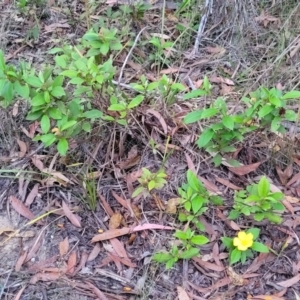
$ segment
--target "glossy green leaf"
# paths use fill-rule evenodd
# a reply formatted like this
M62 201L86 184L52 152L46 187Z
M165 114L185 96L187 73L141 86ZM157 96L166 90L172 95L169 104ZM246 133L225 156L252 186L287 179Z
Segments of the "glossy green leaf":
M59 153L63 156L65 156L67 152L68 148L68 142L65 138L61 138L58 143L57 145L57 149Z
M239 251L236 247L235 249L231 251L230 256L230 263L231 265L239 261L240 261L241 257L241 251Z
M258 242L253 242L253 244L251 248L252 249L258 252L264 253L268 253L269 252L269 248L263 244Z
M48 132L50 129L50 120L48 116L49 115L43 115L43 116L40 123L42 131L44 134L48 133Z

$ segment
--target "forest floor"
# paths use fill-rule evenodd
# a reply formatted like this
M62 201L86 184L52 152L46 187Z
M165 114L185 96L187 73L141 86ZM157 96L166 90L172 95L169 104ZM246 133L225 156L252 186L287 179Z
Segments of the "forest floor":
M152 1L146 4L106 1L49 0L23 1L2 0L0 4L0 47L3 51L6 64L16 69L23 60L38 72L50 64L58 73L69 64L53 49L77 45L90 28L103 35L102 46L99 65L111 60L114 71L106 67L94 84L92 97L87 93L67 99L58 94L49 100L53 108L51 117L27 118L34 101L20 97L28 86L35 86L33 95L45 89L27 78L43 78L30 74L22 79L22 91L16 92L14 97L7 96L11 89L0 80L0 238L0 299L83 299L119 300L132 299L154 299L267 300L300 299L300 176L299 127L293 121L282 134L265 125L258 118L248 121L258 126L257 130L246 132L240 140L233 136L215 157L198 137L218 121L214 100L221 98L227 109L221 119L228 135L241 126L229 117L243 110L242 98L254 99L249 93L263 87L285 93L299 89L300 79L300 3L290 0L261 1L257 0L173 1ZM269 219L253 213L241 213L235 218L230 217L240 191L261 182L263 178L272 202L274 192L282 192L283 211L266 207L271 213ZM254 251L244 262L234 261L233 255L222 241L223 237L233 238L252 228L259 229L258 241L269 249L268 253ZM79 122L84 130L45 146L34 137L44 134L55 138L63 131L53 114L65 114L62 101L72 101L89 110L68 123L71 129ZM199 187L197 210L182 194L187 181L190 187ZM285 105L276 107L279 119L289 110L299 113L299 96ZM161 251L170 257L163 263L156 262L152 255ZM200 110L213 114L206 118L202 115L193 122L187 120ZM135 96L147 85L154 88L144 97ZM199 24L203 30L199 45L195 45ZM87 54L76 46L73 53L82 57ZM95 89L107 74L109 83ZM90 123L83 118L100 112L102 118L90 117ZM62 86L70 95L72 82ZM218 206L211 202L214 198L223 200ZM122 47L113 49L111 40ZM197 239L183 237L188 232ZM193 216L187 223L183 216ZM210 142L219 140L206 136ZM198 176L190 177L188 170Z

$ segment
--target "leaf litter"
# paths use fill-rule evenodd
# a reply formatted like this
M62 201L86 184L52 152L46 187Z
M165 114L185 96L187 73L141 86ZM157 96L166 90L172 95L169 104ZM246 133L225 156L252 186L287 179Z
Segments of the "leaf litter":
M16 138L17 162L23 162L24 167L40 171L30 179L25 176L18 178L20 188L13 189L9 195L10 207L21 216L20 220L26 222L23 218L34 221L27 226L41 226L35 220L39 215L45 224L51 224L54 235L61 238L54 242L46 226L28 248L28 237L17 235L25 232L3 227L2 236L13 234L15 239L21 239L25 244L15 265L15 272L26 272L35 269L35 275L31 275L30 284L14 288L12 284L8 286L17 299L21 299L23 292L30 296L34 288L42 281L54 284L59 281L71 286L70 277L75 290L97 299L130 299L120 294L133 292L128 281L117 291L109 280L120 279L115 275L133 272L142 278L144 269L148 267L150 254L164 241L170 239L176 228L174 221L180 205L176 192L182 182L186 169L193 170L211 194L223 195L226 201L223 207L210 211L199 218L211 243L201 250L202 255L189 262L189 279L187 287L182 284L181 263L167 274L159 266L156 272L149 268L147 285L153 299L210 299L222 299L222 294L229 299L257 299L284 299L284 293L288 294L287 298L295 295L290 288L299 289L298 264L294 263L292 272L280 252L278 241L285 241L284 253L293 262L297 260L296 252L299 245L297 216L299 209L299 171L296 160L281 170L281 165L272 166L273 175L261 154L263 146L251 156L244 157L243 150L235 153L236 157L228 155L227 159L239 159L241 167L232 167L224 162L220 168L216 168L210 163L207 154L197 152L191 143L192 136L197 136L179 122L193 104L178 103L176 107L144 106L140 126L130 127L123 140L118 141L118 132L113 138L109 153L103 155L101 147L94 152L87 178L97 182L97 211L93 212L84 209L76 197L81 192L76 176L80 170L73 167L83 164L85 152L74 153L65 159L73 162L60 165L56 153L46 150L31 155L31 140L40 129L37 122L19 124L23 135ZM226 264L228 255L218 242L219 237L250 227L252 223L241 219L234 221L228 219L228 206L234 192L242 189L257 176L264 173L272 178L275 188L285 193L285 203L284 228L267 225L263 227L263 234L277 254L259 255L245 266L236 266L230 270ZM207 67L214 70L209 77L214 86L220 89L220 95L232 95L237 87L234 67L219 62L231 52L221 40L213 44L204 42L203 58L167 65L156 72L154 63L145 76L151 82L155 81L157 74L173 74L174 78L190 77L196 88L200 87ZM153 201L142 199L130 199L141 173L141 167L146 166L154 169L160 167L159 153L153 154L145 138L148 131L154 135L158 150L170 157L176 157L175 167L168 187L156 193ZM40 29L40 46L45 51L45 45L59 42L59 34L71 32L72 26L60 14L60 8L53 7L50 0L50 14L57 14L55 21L49 20ZM280 20L273 12L259 11L253 21L266 30L277 24ZM166 21L171 28L165 33L160 32L160 26L154 29L155 37L171 40L178 34L175 29L179 16L171 18L172 12L166 11ZM128 79L135 72L140 72L146 67L132 58L126 75ZM265 282L266 274L272 274L268 281L282 287L282 295L271 290L268 286L262 287L257 281ZM156 27L159 18L147 11L144 21ZM44 258L40 253L45 244L57 246ZM16 57L24 48L16 49L16 44L12 44L10 58ZM23 112L19 101L11 116L16 117ZM92 277L97 273L109 281L104 284ZM296 57L298 50L297 45L289 52L289 59ZM93 145L100 145L97 134L93 135ZM185 168L184 173L175 168L183 162ZM257 295L246 293L255 285ZM252 51L258 51L263 45L254 45ZM14 161L10 155L8 160L0 160L6 164ZM0 197L5 189L0 181ZM18 276L12 273L10 284ZM143 122L144 118L151 118L151 123ZM58 213L43 214L54 209ZM61 190L68 196L61 199ZM99 15L92 15L91 19L98 19ZM151 279L156 287L151 290ZM182 79L182 83L188 90L188 85ZM168 170L167 160L162 164ZM285 265L285 269L279 268L280 263ZM206 34L214 31L214 25ZM81 211L74 209L79 204ZM76 10L84 9L80 4ZM178 134L184 130L183 138ZM111 272L105 274L104 267ZM33 49L28 43L25 48ZM171 136L171 143L165 139ZM172 114L180 117L172 119ZM115 3L116 11L120 4ZM154 35L148 30L149 37ZM183 151L177 153L171 149ZM41 259L38 263L33 259ZM31 55L29 50L25 55ZM121 142L123 149L119 149Z

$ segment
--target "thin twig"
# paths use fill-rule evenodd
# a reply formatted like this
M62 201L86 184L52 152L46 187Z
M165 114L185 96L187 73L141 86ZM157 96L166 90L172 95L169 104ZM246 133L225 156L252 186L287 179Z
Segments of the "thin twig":
M124 69L132 53L133 49L134 49L141 34L147 27L148 29L147 25L146 27L142 28L136 37L134 42L127 56L126 57L122 66L118 80L118 85L119 87L122 78Z
M197 35L195 42L194 49L194 53L195 55L198 51L199 46L202 35L204 31L205 27L208 17L208 15L212 13L213 0L206 0L205 5L205 12L204 14L201 18L198 30Z

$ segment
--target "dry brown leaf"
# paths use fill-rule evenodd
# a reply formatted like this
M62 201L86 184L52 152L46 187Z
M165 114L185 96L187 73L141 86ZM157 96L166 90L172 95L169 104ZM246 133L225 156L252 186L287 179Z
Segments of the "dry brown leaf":
M222 212L218 209L216 210L217 212L217 216L226 223L226 225L230 227L232 229L236 231L240 231L241 229L238 225L238 224L231 220L228 220Z
M72 275L73 275L74 271L75 271L75 267L77 263L77 254L75 250L73 251L72 251L69 257L67 264L67 274Z
M249 295L247 298L247 300L287 300L284 298L273 295L257 295L253 296L253 297Z
M194 174L198 174L196 172L196 168L190 156L185 152L185 156L187 161L188 169L191 170Z
M30 284L35 284L39 281L46 281L44 282L51 281L55 281L59 279L61 275L59 274L61 273L51 272L47 273L41 272L36 274L30 279Z
M270 15L266 14L264 10L263 9L260 15L261 16L256 17L255 20L256 21L259 23L263 23L264 27L268 27L266 26L270 23L268 22L278 22L279 20L279 19Z
M154 193L153 192L152 196L154 200L156 205L158 208L158 209L163 211L165 210L165 206L160 197L158 196Z
M205 46L205 50L209 53L214 54L223 54L221 55L225 54L226 50L225 48L219 46L215 47L213 47L207 46L206 48Z
M106 201L104 197L98 192L98 195L104 208L106 212L109 216L112 216L114 213L110 206Z
M137 146L138 145L133 146L129 152L126 160L125 161L121 161L119 164L120 169L127 169L132 167L136 165L140 162L141 157L138 155L138 151Z
M25 262L27 262L33 258L36 254L40 247L41 247L44 235L44 231L41 231L39 235L36 238L31 248L26 257Z
M128 209L128 204L126 200L125 200L114 192L113 190L112 193L112 194L114 197L118 202L120 204L125 208Z
M231 79L222 77L212 76L209 78L210 82L215 83L219 83L223 84L222 83L230 86L234 86L235 84Z
M226 85L228 84L221 83L221 89L220 94L224 96L232 93L234 89L234 86Z
M172 68L165 69L161 71L160 70L160 74L168 74L179 73L180 71L182 72L185 70L182 68L174 68L170 67Z
M299 173L295 175L287 182L286 187L288 187L295 183L295 182L299 182L300 178L300 173Z
M208 190L213 193L215 193L219 195L223 194L221 193L223 192L220 192L217 186L205 178L201 176L198 176L198 177L202 182L207 190Z
M95 286L89 282L87 281L85 281L85 283L90 289L97 297L100 300L108 300L108 299L102 291L101 291Z
M80 259L78 266L75 269L73 273L73 276L77 274L78 272L84 268L88 259L88 255L85 249L84 251L83 249Z
M260 166L262 162L258 162L253 164L248 165L244 165L239 167L229 167L228 169L233 173L237 175L242 176L254 171Z
M227 273L233 284L238 286L242 286L248 281L246 280L242 277L242 275L237 274L233 269L232 267L228 267L227 269Z
M22 266L26 259L28 253L28 249L24 250L22 250L21 254L18 259L15 266L15 271L18 272L19 272Z
M113 239L111 239L110 242L114 250L114 251L118 256L120 258L119 261L121 261L123 264L133 268L137 267L135 266L137 265L133 263L128 256L123 244L117 239L115 238ZM113 253L112 254L113 256Z
M49 25L45 25L45 30L46 32L50 32L54 31L58 28L70 28L70 26L67 22L66 20L65 23L52 23Z
M166 208L166 212L171 214L175 214L177 211L177 207L180 203L180 198L172 198L168 200Z
M89 261L89 262L94 260L98 255L99 254L101 249L100 247L100 243L96 243L93 249L89 255L87 261Z
M74 226L81 228L81 224L78 216L72 213L72 212L68 206L63 200L62 202L62 207L65 215L70 221Z
M34 165L39 171L43 172L44 168L44 166L43 162L39 159L37 155L34 155L31 159L31 160Z
M221 272L225 270L226 269L222 266L216 265L218 264L211 263L207 261L203 261L201 258L195 257L193 259L196 263L205 268L208 269L212 270L216 272Z
M95 235L92 239L92 242L95 242L102 241L118 237L119 236L125 235L129 233L146 230L156 230L154 229L163 230L174 230L174 228L173 227L165 226L157 224L149 224L145 224L136 226L132 228L124 227L120 229L112 229L107 231L100 234Z
M190 298L187 293L181 286L177 286L178 300L190 300Z
M110 218L109 223L109 229L115 229L119 228L123 220L123 216L118 212L114 213Z
M25 202L25 206L30 206L33 202L35 198L38 194L40 184L38 183L34 185L34 186L28 195Z
M31 220L35 218L34 214L19 200L15 197L14 196L10 196L10 201L12 205L12 206L19 214L28 219Z
M19 156L21 158L25 157L26 154L28 149L27 150L27 146L26 143L18 139L17 138L17 142L18 144L20 149Z
M300 199L296 197L289 196L285 196L284 199L289 202L295 204L295 203L299 203L300 201Z
M217 176L215 176L215 179L219 182L227 187L228 187L234 190L241 190L244 189L233 184L228 180L223 178L221 178Z
M161 125L163 129L164 134L167 135L168 133L168 128L166 123L164 119L160 113L153 109L148 109L147 112L149 114L151 114L157 118Z
M13 300L20 300L21 298L21 296L27 286L28 285L24 285L18 292L15 296Z
M67 236L64 240L59 243L59 252L61 257L67 254L69 249L69 241Z
M277 284L283 287L287 287L285 288L291 287L300 281L300 273L295 276L287 280L279 282L277 282Z

